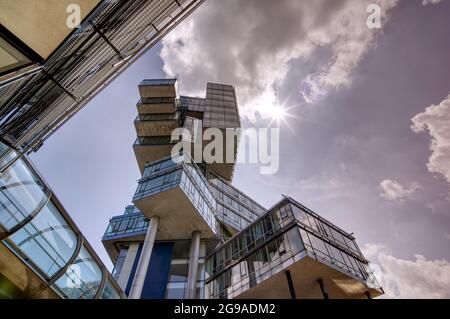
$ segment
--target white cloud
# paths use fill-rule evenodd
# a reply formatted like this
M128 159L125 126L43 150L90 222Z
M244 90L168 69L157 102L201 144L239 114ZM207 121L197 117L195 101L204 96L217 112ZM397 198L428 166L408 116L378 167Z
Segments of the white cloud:
M350 85L352 71L356 68L364 55L374 43L379 30L367 28L366 22L368 15L366 8L374 0L348 0L338 1L332 0L310 1L284 0L250 0L242 1L234 0L220 1L209 0L189 18L162 40L161 54L166 74L179 77L182 89L187 95L204 91L205 81L213 81L229 83L235 85L243 116L253 120L257 114L267 116L272 105L276 100L275 85L285 78L293 61L307 64L313 57L316 48L327 48L331 53L329 58L314 65L312 73L302 78L297 79L300 92L307 101L313 101L331 90ZM397 0L380 0L375 2L381 6L383 22L388 19L390 10L396 5Z
M438 173L443 175L446 180L450 183L450 95L438 105L432 105L426 108L424 112L418 114L412 118L412 130L417 133L427 131L430 135L432 139L430 145L431 155L427 164L428 170L432 173Z
M429 5L429 4L433 5L438 4L444 1L442 0L423 0L422 3L423 6Z
M409 186L405 186L394 180L383 180L380 184L380 189L381 191L380 196L387 200L391 201L395 201L401 203L407 200L413 199L415 194L417 190L421 189L422 187L418 182L414 182Z
M369 244L362 247L363 252L369 260L373 261L372 267L376 276L385 292L384 298L399 298L403 299L418 298L450 298L450 263L446 260L428 260L422 255L415 255L415 260L407 260L396 257L390 254L388 249L381 245L373 244Z

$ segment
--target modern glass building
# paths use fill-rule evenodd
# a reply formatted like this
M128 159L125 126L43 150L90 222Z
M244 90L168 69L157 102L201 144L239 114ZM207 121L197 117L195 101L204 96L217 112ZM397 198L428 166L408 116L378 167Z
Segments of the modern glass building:
M59 128L129 66L199 6L205 0L80 0L16 1L0 0L0 298L125 298L123 291L103 264L49 187L28 159L27 154L38 149L49 136ZM145 116L136 121L152 121ZM140 227L147 229L149 224L145 221Z
M137 104L138 115L135 122L137 139L133 147L142 175L132 200L133 204L126 207L124 215L112 217L103 238L104 245L115 265L113 276L129 298L203 298L207 299L252 298L373 298L383 293L358 246L354 237L287 196L268 210L231 184L235 163L209 163L191 158L195 148L204 149L209 143L198 137L208 128L228 129L241 127L234 88L228 85L208 83L205 98L179 96L176 79L143 80L139 86L141 97ZM176 128L186 128L191 134L182 153L171 154L174 143L172 134ZM232 156L235 160L238 147L234 147Z
M11 161L40 147L47 138L75 114L112 81L137 59L154 45L188 15L194 11L204 0L77 0L15 1L1 0L0 5L0 140L5 144L15 149L17 154ZM78 27L73 26L77 12L80 19Z
M115 299L124 298L122 290L103 264L49 187L25 155L17 161L0 175L0 298L98 298ZM10 157L15 157L14 151L0 142L0 166L5 165Z

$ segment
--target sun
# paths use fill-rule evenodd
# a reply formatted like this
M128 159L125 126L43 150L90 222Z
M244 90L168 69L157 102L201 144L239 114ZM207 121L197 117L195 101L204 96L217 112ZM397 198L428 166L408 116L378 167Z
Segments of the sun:
M273 105L268 111L269 114L268 114L271 119L279 121L280 120L284 120L288 114L286 108L282 107L284 106L277 105Z

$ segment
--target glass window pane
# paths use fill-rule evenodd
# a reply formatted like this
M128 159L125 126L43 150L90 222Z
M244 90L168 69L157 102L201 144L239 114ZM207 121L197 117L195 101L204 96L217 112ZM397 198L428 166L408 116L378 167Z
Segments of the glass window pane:
M23 160L18 160L16 163L0 176L0 223L4 228L8 230L14 227L26 217L32 213L38 208L41 207L47 198L44 192L45 186L26 164Z
M295 254L305 249L301 238L299 233L299 229L296 227L294 227L287 232L287 235L289 242L292 254Z
M12 235L9 238L14 248L21 251L42 271L48 276L52 275L61 268L64 267L75 251L77 240L76 235L55 207L52 202L48 202L46 206L27 224Z
M188 273L188 268L189 268L187 263L182 263L184 264L172 264L171 266L170 273L170 277L169 281L172 282L183 282L187 281Z
M120 296L119 292L117 290L110 281L111 280L107 280L104 288L101 295L101 299L121 299Z
M82 247L78 256L72 265L70 265L65 274L58 279L55 284L58 289L68 298L73 299L93 299L99 287L102 277L101 269L85 247Z
M25 55L12 45L4 39L0 37L0 74L5 72L5 73L26 65L32 61L25 56Z
M310 225L305 212L295 205L292 205L293 213L296 219L300 222L306 225L310 226Z

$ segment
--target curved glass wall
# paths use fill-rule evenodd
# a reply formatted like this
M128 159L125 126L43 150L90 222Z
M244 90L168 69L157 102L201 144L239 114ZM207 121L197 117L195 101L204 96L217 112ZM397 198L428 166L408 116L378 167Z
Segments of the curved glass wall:
M28 216L37 212L45 205L49 197L49 192L44 183L37 175L25 160L19 160L4 172L0 177L0 224L5 231L9 231L21 222Z
M45 274L46 277L50 277L66 265L75 251L77 244L77 236L50 200L44 207L32 220L9 237L9 242L12 248L24 255Z
M60 277L55 283L55 285L67 298L74 299L90 299L94 298L100 286L102 279L102 272L96 261L84 246L81 249L79 254L73 263L68 268L65 274Z
M110 280L107 280L104 287L100 298L103 299L121 299L121 297L119 293Z
M2 241L9 249L22 259L24 263L43 279L49 281L62 269L66 269L67 264L76 252L78 240L77 230L73 228L67 220L64 213L54 203L50 198L51 191L33 168L26 158L19 159L0 176L0 234L6 237ZM62 276L57 279L53 287L65 297L70 298L94 298L100 286L102 279L102 269L86 248L82 247L77 257ZM112 283L107 283L100 297L109 298L121 298L121 294ZM0 143L0 165L10 159L10 154L16 154L13 150Z

